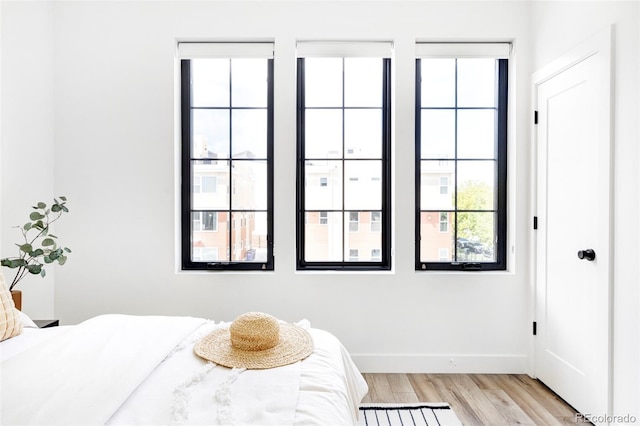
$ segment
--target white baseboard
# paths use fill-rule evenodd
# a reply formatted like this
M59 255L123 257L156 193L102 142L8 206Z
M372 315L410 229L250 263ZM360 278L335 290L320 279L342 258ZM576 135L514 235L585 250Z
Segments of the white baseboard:
M446 373L483 374L525 374L527 370L527 363L528 357L524 355L417 355L392 354L353 354L352 358L362 373Z

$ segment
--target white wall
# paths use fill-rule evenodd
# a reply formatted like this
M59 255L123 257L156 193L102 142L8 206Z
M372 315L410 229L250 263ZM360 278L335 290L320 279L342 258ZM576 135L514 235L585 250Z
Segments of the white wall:
M604 1L600 2L533 2L533 26L536 36L534 55L534 68L538 69L590 36L610 25L614 25L614 72L615 80L614 97L614 211L614 253L613 260L614 278L613 301L613 390L614 396L613 414L631 414L640 419L639 365L640 354L638 334L640 319L638 308L640 275L638 268L640 253L638 248L640 177L638 166L640 131L638 118L640 113L639 99L640 53L639 15L640 3L631 1L621 2Z
M0 258L18 255L15 243L20 242L21 232L11 227L27 223L32 206L40 201L50 203L54 196L54 171L53 86L54 24L52 3L21 3L3 2L0 25L2 29L1 46L2 57L1 66L1 91L0 171L0 231L1 237ZM48 277L28 276L15 288L23 291L23 309L35 318L53 318L54 312L54 267L47 268ZM15 274L15 270L3 268L6 280L10 282Z

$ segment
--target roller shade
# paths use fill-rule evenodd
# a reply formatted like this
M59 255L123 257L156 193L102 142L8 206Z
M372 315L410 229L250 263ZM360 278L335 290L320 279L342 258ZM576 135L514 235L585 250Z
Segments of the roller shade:
M273 58L274 44L271 42L180 42L178 45L178 55L179 59L214 58Z
M416 57L421 58L485 58L508 59L511 51L511 43L416 43Z
M390 58L393 46L392 42L345 42L337 41L333 42L317 41L299 41L296 50L297 57L358 57L381 58Z

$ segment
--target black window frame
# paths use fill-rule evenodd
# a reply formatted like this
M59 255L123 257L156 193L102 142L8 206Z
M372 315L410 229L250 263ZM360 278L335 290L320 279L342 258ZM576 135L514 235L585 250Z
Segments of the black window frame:
M508 211L507 196L507 181L508 109L508 78L509 60L504 58L496 59L497 78L496 109L496 169L495 195L496 227L495 262L458 262L454 260L447 262L421 261L421 213L433 210L421 210L421 110L426 108L421 107L421 74L421 58L416 58L415 109L415 271L502 271L507 269L507 215ZM457 235L457 228L454 222L449 227L453 226L454 231ZM456 158L452 159L442 159L450 161L460 161ZM453 246L453 257L458 252ZM453 212L461 211L454 207ZM458 237L454 234L454 243ZM457 174L453 178L457 180ZM455 192L455 181L453 187Z
M191 98L192 94L191 85L191 59L181 59L181 228L181 270L214 271L273 271L275 267L273 247L274 225L274 72L274 62L273 58L267 58L267 74L268 78L267 89L267 159L267 206L266 210L267 220L267 262L239 261L215 261L195 262L191 260L191 246L192 242L191 227L192 200L191 187L192 162L204 159L191 156L192 141ZM223 210L228 214L228 228L224 231L229 233L229 242L227 250L233 250L234 243L233 239L232 220L232 212L264 212L260 210L233 210L230 202L228 209ZM228 159L230 175L234 160L230 146ZM251 161L246 158L241 161ZM230 190L229 197L233 197Z
M307 211L305 207L305 142L305 58L297 58L297 118L296 141L297 149L296 216L296 269L309 271L318 270L347 271L378 271L391 270L392 258L391 250L392 244L391 232L392 226L391 195L392 191L391 172L391 122L391 58L380 58L383 66L381 94L382 98L382 154L381 187L382 191L381 208L382 215L381 226L381 261L348 261L345 252L344 241L342 251L343 261L305 261L305 217ZM357 210L346 210L343 205L343 209L333 211L342 212L343 228L343 239L349 224L345 223L344 212ZM345 153L344 148L341 161L345 162ZM346 181L343 175L342 186ZM343 83L344 81L344 63L343 65ZM348 107L342 106L343 110Z

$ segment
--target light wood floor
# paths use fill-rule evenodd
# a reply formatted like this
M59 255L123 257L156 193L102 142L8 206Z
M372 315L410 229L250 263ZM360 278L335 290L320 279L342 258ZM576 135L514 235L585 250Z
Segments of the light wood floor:
M369 393L362 402L382 403L401 402L444 402L449 403L460 420L465 425L570 425L583 424L576 420L576 411L542 383L526 375L492 374L375 374L365 373L364 376L369 386Z

